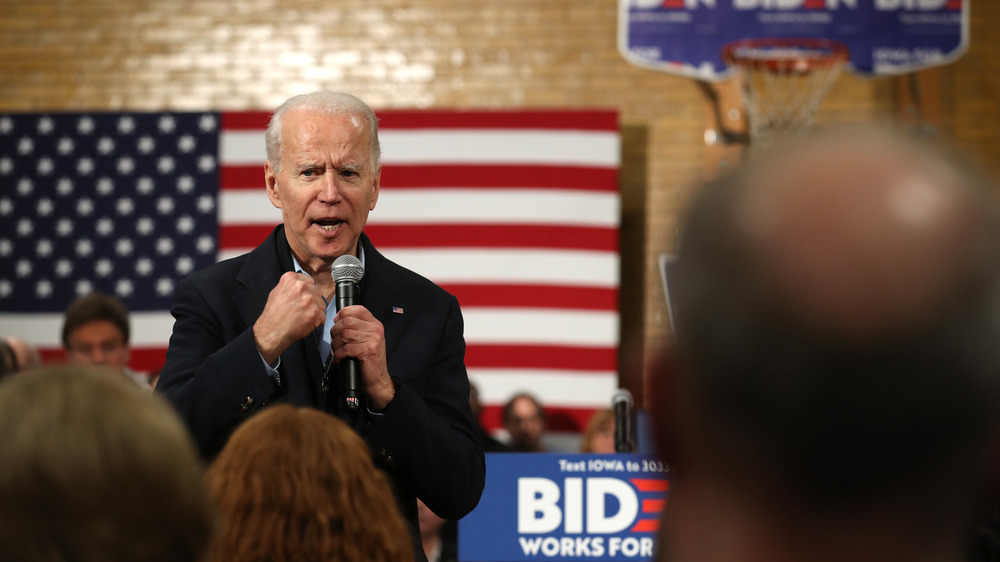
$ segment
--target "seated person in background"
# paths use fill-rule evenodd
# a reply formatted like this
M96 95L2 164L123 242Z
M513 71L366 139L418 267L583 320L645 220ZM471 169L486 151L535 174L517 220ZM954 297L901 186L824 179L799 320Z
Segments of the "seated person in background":
M443 519L430 510L422 501L418 500L418 511L420 531L424 550L428 562L457 562L457 526L455 521Z
M210 550L208 562L284 561L390 562L413 561L414 555L409 533L395 501L388 478L374 466L369 449L360 436L339 419L317 410L281 404L260 411L238 427L208 470L207 479L211 496L221 514L221 528Z
M127 376L142 386L149 388L146 378L129 369L128 364L130 357L130 329L129 312L123 303L116 297L94 292L76 299L66 308L62 333L62 341L70 362L83 365L101 365L108 366Z
M995 507L982 517L970 542L966 562L1000 562L1000 514Z
M658 448L673 468L670 495L663 521L662 559L673 562L728 561L947 561L963 559L973 515L995 489L1000 428L1000 240L995 188L970 175L941 149L883 131L843 130L803 138L752 157L745 165L701 189L681 232L676 270L676 340L661 359L663 368L653 379Z
M0 339L0 379L2 379L17 372L17 361L13 350L4 339Z
M11 336L2 338L13 353L15 372L23 372L32 369L37 368L41 366L41 359L38 349L33 345L18 337Z
M590 419L582 437L580 452L585 453L615 453L615 436L616 424L614 411L610 409L601 409L594 412Z
M161 370L157 369L150 372L148 376L148 383L152 389L156 390L155 389L158 382Z
M470 406L475 420L479 428L480 435L483 445L484 452L509 452L510 450L507 446L492 436L482 424L481 420L482 410L482 406L479 400L478 390L475 384L470 383Z
M546 421L545 412L538 400L529 394L524 392L513 395L503 407L503 418L505 426L510 438L509 447L512 452L544 452L545 448L542 440Z
M0 389L0 508L0 559L13 561L142 562L150 561L187 562L201 560L210 539L214 521L195 446L181 420L164 400L150 395L104 368L65 367L38 369L0 382Z

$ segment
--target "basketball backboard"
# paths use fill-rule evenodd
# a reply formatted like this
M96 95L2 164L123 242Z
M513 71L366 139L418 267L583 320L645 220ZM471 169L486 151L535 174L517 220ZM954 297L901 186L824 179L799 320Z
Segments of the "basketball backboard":
M895 75L953 62L965 52L968 44L969 15L968 0L619 0L619 49L627 61L639 66L714 82L728 79L732 71L721 58L723 45L747 38L816 38L831 39L847 45L850 54L847 69L863 76Z

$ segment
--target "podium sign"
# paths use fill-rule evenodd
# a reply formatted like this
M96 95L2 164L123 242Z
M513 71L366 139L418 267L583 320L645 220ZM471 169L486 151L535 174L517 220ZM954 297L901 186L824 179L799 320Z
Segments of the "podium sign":
M459 522L459 558L464 562L508 562L549 560L572 561L633 561L652 560L661 512L665 504L669 483L667 466L653 457L637 454L612 454L491 453L486 455L487 463L486 485L478 507Z

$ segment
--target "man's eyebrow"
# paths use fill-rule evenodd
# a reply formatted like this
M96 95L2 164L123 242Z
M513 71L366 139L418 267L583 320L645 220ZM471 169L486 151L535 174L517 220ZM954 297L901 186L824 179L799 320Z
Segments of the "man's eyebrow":
M359 162L355 161L347 161L349 162L337 163L334 164L334 168L340 170L359 171L363 168L363 164Z

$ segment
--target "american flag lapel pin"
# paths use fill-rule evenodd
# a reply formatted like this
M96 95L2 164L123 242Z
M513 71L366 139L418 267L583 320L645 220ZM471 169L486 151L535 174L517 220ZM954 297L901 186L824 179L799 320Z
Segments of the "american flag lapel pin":
M392 312L398 314L404 314L404 310L402 307L394 306L392 308Z

